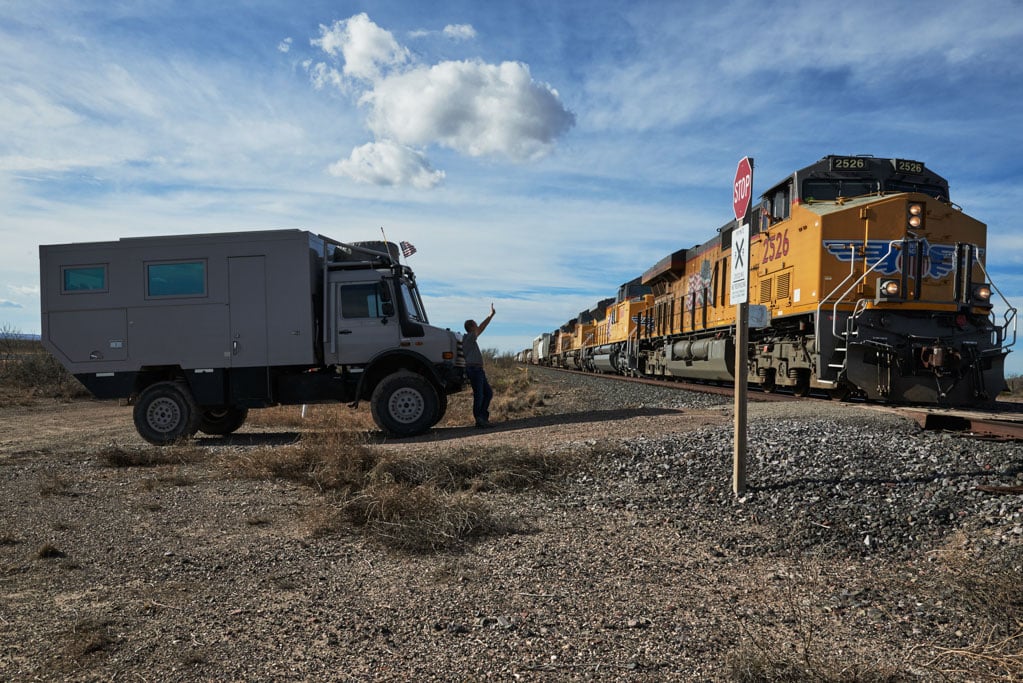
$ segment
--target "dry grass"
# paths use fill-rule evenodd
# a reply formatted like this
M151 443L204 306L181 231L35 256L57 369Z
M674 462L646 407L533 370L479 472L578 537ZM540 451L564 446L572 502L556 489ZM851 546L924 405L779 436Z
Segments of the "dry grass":
M928 590L954 607L965 623L972 623L972 642L965 646L952 646L936 643L917 646L916 651L931 656L925 667L946 676L958 676L968 673L980 680L1023 681L1023 548L1010 546L995 554L982 556L972 550L970 540L963 532L957 532L943 550L936 554L937 568L930 577Z
M178 443L165 447L142 446L127 448L116 445L111 445L103 449L98 453L98 457L108 466L117 468L150 467L190 464L204 461L209 458L208 454L188 440L184 440Z
M11 405L27 403L40 398L54 398L64 400L88 395L87 391L54 357L44 350L40 341L22 339L18 332L7 325L0 329L0 405Z
M554 457L519 449L500 447L397 455L376 449L368 443L368 432L360 415L335 409L307 411L302 424L306 431L295 446L258 449L229 457L223 464L229 475L260 479L283 479L314 488L324 495L325 509L318 511L310 522L313 535L323 535L352 528L389 547L414 552L458 548L472 538L511 531L515 526L496 519L481 494L493 491L511 491L539 487L563 471L571 456Z

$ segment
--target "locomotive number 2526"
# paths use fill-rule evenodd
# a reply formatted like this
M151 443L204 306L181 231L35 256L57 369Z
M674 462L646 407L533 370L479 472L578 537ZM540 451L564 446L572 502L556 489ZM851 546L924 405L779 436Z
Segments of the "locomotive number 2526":
M762 261L762 263L767 263L776 259L787 256L789 251L789 241L786 229L784 232L766 236Z

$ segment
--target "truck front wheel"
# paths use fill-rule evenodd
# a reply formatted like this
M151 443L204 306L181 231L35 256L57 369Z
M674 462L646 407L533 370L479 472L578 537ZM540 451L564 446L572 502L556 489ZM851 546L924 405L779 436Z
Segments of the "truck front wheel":
M439 404L438 395L432 384L421 376L409 371L400 371L384 378L374 390L371 399L371 411L376 424L390 435L400 437L416 435L425 432L438 420Z
M133 414L134 423L139 434L147 441L155 445L165 445L186 437L191 437L198 430L201 414L187 387L182 382L164 381L154 384L144 389L135 404Z

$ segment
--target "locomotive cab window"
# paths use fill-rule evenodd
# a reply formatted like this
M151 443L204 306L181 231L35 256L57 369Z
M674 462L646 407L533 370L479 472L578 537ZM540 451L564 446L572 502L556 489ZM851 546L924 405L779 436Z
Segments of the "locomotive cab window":
M820 180L805 180L802 187L802 197L808 200L827 201L833 201L840 197L848 198L860 196L872 193L877 190L877 183L871 180L833 179Z
M944 187L934 185L918 183L905 182L894 180L888 180L885 185L885 190L889 192L914 192L923 193L938 199L947 200L947 193Z
M791 196L791 188L788 184L777 189L770 198L769 213L772 222L786 219L790 216Z

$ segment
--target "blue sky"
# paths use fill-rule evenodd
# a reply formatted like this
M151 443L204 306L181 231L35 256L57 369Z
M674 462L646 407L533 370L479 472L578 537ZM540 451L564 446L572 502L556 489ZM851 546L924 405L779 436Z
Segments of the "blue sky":
M951 181L953 201L989 226L989 272L1015 306L1023 302L1023 235L1017 227L1023 177L1023 1L872 3L802 2L375 2L0 1L0 326L39 332L37 245L147 235L298 227L343 240L377 239L383 226L389 239L411 241L419 250L409 261L417 272L432 322L451 327L498 307L484 345L514 351L607 295L671 251L703 241L731 217L731 180L742 155L756 158L754 193L829 153L918 159ZM1010 354L1010 372L1023 373L1023 353Z

